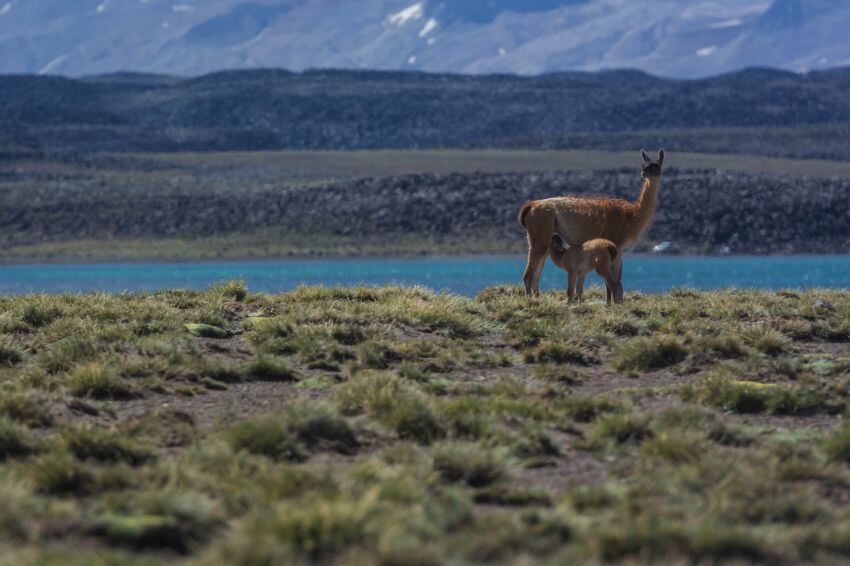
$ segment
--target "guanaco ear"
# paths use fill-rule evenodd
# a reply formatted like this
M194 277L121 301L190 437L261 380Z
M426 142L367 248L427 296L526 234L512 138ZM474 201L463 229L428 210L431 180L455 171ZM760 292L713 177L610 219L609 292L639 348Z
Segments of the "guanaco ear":
M663 164L665 153L664 149L663 148L659 150L658 158L658 162L659 164Z
M641 151L641 155L645 163L646 162L650 162L651 160L649 156L646 151L642 149Z

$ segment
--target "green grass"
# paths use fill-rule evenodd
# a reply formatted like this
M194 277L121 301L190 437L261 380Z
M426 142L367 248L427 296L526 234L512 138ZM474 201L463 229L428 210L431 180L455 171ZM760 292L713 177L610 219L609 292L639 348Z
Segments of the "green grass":
M838 292L681 291L668 295L627 295L625 305L604 308L600 288L589 289L587 303L569 308L562 292L529 301L517 287L489 288L473 299L401 287L305 288L276 295L254 294L240 281L222 283L205 292L175 290L147 294L0 297L0 344L10 352L0 369L0 562L29 563L342 563L450 563L751 562L844 562L850 555L850 520L842 502L850 495L850 433L843 417L850 401L850 373L841 321L850 318L850 297ZM186 323L219 324L230 336L219 341L192 335ZM831 303L836 312L819 313L811 306L817 299Z

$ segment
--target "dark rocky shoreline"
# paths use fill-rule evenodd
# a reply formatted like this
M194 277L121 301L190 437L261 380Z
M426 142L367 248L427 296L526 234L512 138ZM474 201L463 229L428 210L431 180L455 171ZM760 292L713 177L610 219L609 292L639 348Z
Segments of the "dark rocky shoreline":
M634 200L641 184L635 170L498 174L414 175L360 179L316 186L278 186L266 184L245 189L237 186L207 190L175 184L153 187L143 184L113 188L102 179L61 179L23 186L11 186L0 194L0 244L1 248L56 242L99 239L209 237L280 227L290 233L358 237L387 235L387 253L393 253L391 236L397 233L454 242L485 238L507 243L521 242L524 235L515 218L518 207L526 200L564 194L604 195ZM705 170L671 170L665 173L654 223L644 240L644 246L663 240L675 241L686 253L712 253L727 245L736 253L845 253L850 247L850 180L839 178L794 177Z

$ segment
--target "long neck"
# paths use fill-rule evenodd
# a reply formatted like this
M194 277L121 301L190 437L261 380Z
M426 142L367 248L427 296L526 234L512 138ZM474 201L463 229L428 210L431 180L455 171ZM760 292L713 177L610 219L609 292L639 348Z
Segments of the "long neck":
M640 234L650 223L654 215L657 193L660 186L660 177L644 179L641 191L635 203L635 224L630 231L636 239Z

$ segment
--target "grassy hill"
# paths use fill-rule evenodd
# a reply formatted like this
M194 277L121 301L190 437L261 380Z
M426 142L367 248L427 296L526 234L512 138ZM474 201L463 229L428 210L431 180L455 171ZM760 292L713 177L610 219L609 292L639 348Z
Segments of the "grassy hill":
M0 297L0 554L4 563L151 564L175 560L197 563L363 562L369 563L673 561L838 562L847 559L850 524L843 502L850 496L850 429L842 418L848 407L850 298L839 292L682 292L657 296L627 295L625 305L605 309L597 289L588 303L568 308L561 293L529 301L514 287L491 288L470 299L413 288L306 288L274 296L248 293L238 281L203 292L169 291L149 294Z
M624 150L664 144L670 150L838 159L850 159L850 72L845 68L803 75L763 69L749 69L737 73L691 81L661 79L637 72L561 73L534 77L448 75L394 72L312 71L299 74L276 70L222 72L195 78L160 77L125 73L81 79L35 76L0 75L0 144L56 151L190 151L300 149L549 148Z

